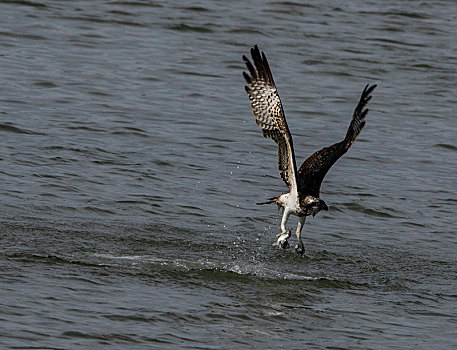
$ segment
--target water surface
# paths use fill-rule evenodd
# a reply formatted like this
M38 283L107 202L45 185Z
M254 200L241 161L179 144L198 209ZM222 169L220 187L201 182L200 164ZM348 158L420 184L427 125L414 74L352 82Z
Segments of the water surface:
M451 2L344 2L274 2L58 1L12 1L0 3L0 213L0 346L7 348L44 348L55 349L107 347L121 349L165 348L206 349L228 348L355 349L449 349L457 346L456 214L457 132L455 83L457 79L456 6ZM377 82L365 128L347 155L334 166L323 183L321 195L331 209L307 220L304 230L305 258L272 246L279 229L280 215L274 206L258 206L254 203L287 191L277 171L276 145L263 137L254 120L243 85L241 56L257 43L268 56L293 136L299 165L312 152L342 139L364 85ZM289 227L293 229L297 218L290 218Z

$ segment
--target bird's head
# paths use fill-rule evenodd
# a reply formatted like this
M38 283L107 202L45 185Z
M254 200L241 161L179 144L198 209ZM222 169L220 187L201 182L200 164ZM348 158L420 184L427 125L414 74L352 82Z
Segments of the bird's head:
M328 211L328 207L325 202L321 199L313 196L307 195L304 199L301 204L309 214L305 214L308 215L312 215L313 217L319 212L322 210Z

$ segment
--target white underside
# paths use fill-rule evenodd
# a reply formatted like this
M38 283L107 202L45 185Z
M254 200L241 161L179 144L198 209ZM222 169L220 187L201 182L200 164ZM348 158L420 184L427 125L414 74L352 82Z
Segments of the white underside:
M288 219L291 214L296 215L297 215L298 210L299 206L298 196L291 192L286 194L282 194L279 198L280 205L283 207L283 217L281 223L281 227L282 233L286 233L286 224Z
M288 247L287 240L290 236L290 231L287 231L286 226L288 219L291 214L296 215L300 217L299 220L296 231L296 235L299 243L295 248L297 252L303 253L304 249L303 243L301 239L301 232L307 216L301 216L297 215L300 210L298 195L291 192L286 194L282 194L279 198L279 203L283 209L283 214L281 222L281 233L278 237L277 244L281 247Z

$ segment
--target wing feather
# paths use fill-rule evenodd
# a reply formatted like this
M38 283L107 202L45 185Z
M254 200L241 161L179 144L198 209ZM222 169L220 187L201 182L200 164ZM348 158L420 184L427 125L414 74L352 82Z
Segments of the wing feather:
M304 194L319 197L320 187L323 180L328 171L339 158L346 153L365 125L365 117L369 109L365 109L366 105L371 98L371 92L375 89L377 85L368 86L368 83L362 93L358 104L354 111L353 116L344 140L322 149L316 152L304 161L298 172L298 177L299 191Z
M264 137L271 138L278 144L278 165L280 172L282 178L291 190L297 191L296 170L296 165L292 138L285 117L281 101L275 85L271 71L268 62L264 53L260 53L258 46L256 45L251 50L251 55L254 66L246 56L242 57L250 74L243 72L246 83L245 89L248 95L257 125L262 129Z

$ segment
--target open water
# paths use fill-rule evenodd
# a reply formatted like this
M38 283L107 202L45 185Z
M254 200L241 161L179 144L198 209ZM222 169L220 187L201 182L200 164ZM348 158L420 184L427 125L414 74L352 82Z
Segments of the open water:
M457 4L452 1L269 1L72 1L14 0L0 2L0 345L4 349L96 349L248 349L448 349L457 348L457 84ZM305 254L304 258L272 246L279 229L280 214L274 206L255 206L257 202L287 190L278 173L275 143L263 137L255 123L244 88L242 56L256 43L266 52L284 105L299 164L314 151L342 139L364 85L377 82L364 131L345 157L338 161L324 180L321 196L331 209L307 220L304 230ZM297 218L290 218L289 228L294 229Z

